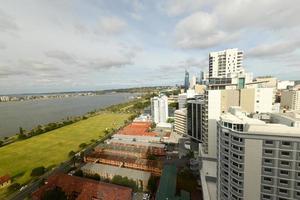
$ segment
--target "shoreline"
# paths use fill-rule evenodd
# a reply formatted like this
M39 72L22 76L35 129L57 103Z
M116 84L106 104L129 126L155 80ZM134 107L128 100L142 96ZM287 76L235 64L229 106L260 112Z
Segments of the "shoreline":
M120 103L106 106L102 108L97 108L93 110L91 110L87 112L82 115L77 115L69 116L60 120L53 122L49 122L44 124L40 124L36 126L35 126L29 130L23 130L28 134L29 134L41 128L43 129L43 132L39 134L28 136L24 138L19 138L20 134L21 133L16 133L10 136L0 136L0 141L4 142L1 144L0 142L0 148L18 141L24 140L55 130L74 123L82 121L94 116L104 113L113 107L120 106L124 104L130 104L135 103L138 99L139 101L138 96L134 96L133 98L129 98L128 101L127 101ZM50 126L50 124L55 124L58 126L54 128L45 131L46 128ZM110 94L115 94L113 93L107 93ZM99 95L98 95L96 96L101 96ZM78 96L76 97L81 97L79 96Z

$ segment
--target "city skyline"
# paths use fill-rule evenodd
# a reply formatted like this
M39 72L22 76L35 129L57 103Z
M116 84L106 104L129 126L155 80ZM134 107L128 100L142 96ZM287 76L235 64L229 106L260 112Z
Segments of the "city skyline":
M194 74L208 70L208 56L209 52L222 50L230 48L238 48L244 52L244 68L254 73L254 76L265 75L273 75L281 79L299 79L299 44L300 38L296 35L300 27L297 21L299 17L299 5L289 1L262 1L256 2L246 1L242 3L238 1L156 1L152 2L123 0L119 1L31 1L26 2L8 1L1 1L0 16L0 94L43 92L53 92L77 90L95 90L144 86L181 84L185 69ZM268 7L269 13L264 9Z

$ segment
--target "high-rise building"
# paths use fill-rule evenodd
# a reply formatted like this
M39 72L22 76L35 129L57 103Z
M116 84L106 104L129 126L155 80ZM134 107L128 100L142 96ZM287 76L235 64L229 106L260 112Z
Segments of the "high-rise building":
M300 199L300 128L291 127L279 124L269 124L257 119L248 118L244 112L237 108L231 108L229 113L222 114L218 125L217 160L217 199L222 200L237 199L249 200L260 199L264 200L273 199Z
M156 123L166 122L168 118L168 96L167 98L164 94L163 96L155 97L154 96L151 100L151 112L153 121Z
M211 52L209 55L209 77L219 78L223 77L227 77L228 74L233 73L238 73L242 70L243 52L238 50L239 49L227 49L227 50L215 52Z
M190 85L189 80L189 74L186 69L185 73L184 86L184 92L186 92L189 88L189 83Z
M203 120L202 121L203 115L203 106L205 105L203 100L199 99L194 99L196 100L189 100L187 103L187 134L197 141L200 142L202 141L202 124L201 124Z
M197 77L196 76L192 76L192 78L190 82L190 89L195 89L195 85L197 84Z
M185 107L184 109L180 109L175 111L174 114L175 121L174 124L174 128L175 132L181 135L183 135L187 134L187 121L186 123L187 119L187 112Z
M281 101L280 103L282 108L283 108L291 110L300 110L300 90L285 90L281 92Z
M181 93L183 94L179 94L178 97L178 108L181 109L186 107L187 99L187 94L185 93Z

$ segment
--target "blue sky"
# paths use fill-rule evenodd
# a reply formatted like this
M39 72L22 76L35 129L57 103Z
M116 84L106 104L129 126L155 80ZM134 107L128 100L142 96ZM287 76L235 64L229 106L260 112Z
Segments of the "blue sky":
M201 71L206 71L208 67L207 57L210 51L222 50L228 48L238 48L244 51L245 56L244 67L255 75L273 75L281 79L300 79L300 22L300 4L295 0L262 0L258 1L248 0L166 0L162 1L120 0L21 0L0 0L0 94L32 92L47 92L77 90L99 90L103 89L159 85L171 85L183 83L185 69L196 75Z

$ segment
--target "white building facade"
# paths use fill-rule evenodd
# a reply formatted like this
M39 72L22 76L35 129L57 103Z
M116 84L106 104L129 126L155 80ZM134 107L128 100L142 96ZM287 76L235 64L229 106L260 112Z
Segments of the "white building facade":
M153 121L156 123L166 122L168 118L168 97L164 96L154 97L151 100L151 112Z
M239 73L242 69L243 56L243 52L238 50L239 49L227 49L227 50L215 52L211 52L209 55L209 77L219 78L223 77L227 77L228 74L233 73Z

